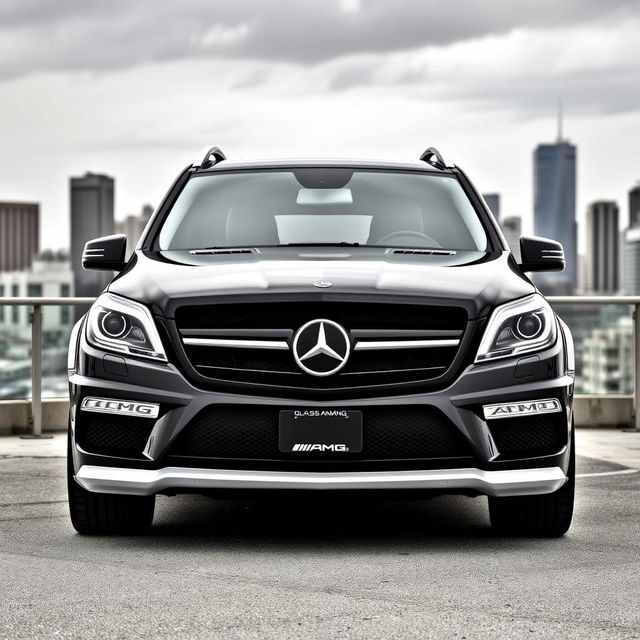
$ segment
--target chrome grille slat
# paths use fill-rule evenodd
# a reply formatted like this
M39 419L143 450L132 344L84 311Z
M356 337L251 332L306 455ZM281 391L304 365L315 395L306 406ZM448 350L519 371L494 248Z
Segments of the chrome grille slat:
M350 332L352 336L357 339L390 338L408 338L417 339L440 338L460 338L463 334L463 330L429 330L385 329L352 329Z
M289 345L286 341L252 340L221 338L183 338L183 343L187 345L213 347L240 348L257 349L266 349L289 350Z
M435 339L433 340L407 340L385 341L357 341L354 347L354 351L368 350L403 349L438 348L453 347L458 346L460 341L458 339L444 340Z
M293 335L293 330L289 329L251 329L218 328L214 329L184 329L179 332L184 337L197 337L201 338L208 337L256 338L275 338L288 339Z

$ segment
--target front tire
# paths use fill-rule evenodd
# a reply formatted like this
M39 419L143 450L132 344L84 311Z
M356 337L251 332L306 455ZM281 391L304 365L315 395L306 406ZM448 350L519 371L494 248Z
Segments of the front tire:
M71 449L71 439L69 434L67 461L67 481L70 516L73 526L79 534L94 535L137 534L146 532L150 527L153 520L155 501L155 496L134 496L111 494L95 493L86 490L75 480Z
M488 497L491 526L497 532L505 535L531 537L559 537L566 533L570 526L573 514L575 487L575 437L572 429L570 448L570 460L567 474L568 480L561 488L550 494L501 498Z

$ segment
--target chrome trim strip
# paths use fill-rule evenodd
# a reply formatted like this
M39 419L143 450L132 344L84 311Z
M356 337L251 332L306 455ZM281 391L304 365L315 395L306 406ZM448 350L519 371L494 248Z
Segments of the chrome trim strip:
M232 339L212 338L183 338L183 342L185 345L240 348L272 349L277 350L288 350L290 345L285 341L255 340Z
M492 496L509 496L542 494L554 492L566 482L567 478L560 467L488 471L474 468L446 469L422 471L338 472L294 472L168 467L156 470L136 469L82 465L75 477L80 485L92 492L137 495L150 495L167 490L184 489L302 489L322 490L335 489L412 489L473 490Z
M454 347L459 345L460 340L456 339L437 339L433 340L406 340L384 341L358 341L353 350L399 349L420 348Z
M353 329L349 332L353 338L366 340L371 339L452 339L462 336L464 332L463 330L432 330L381 329Z
M206 338L211 337L216 338L251 339L289 339L293 334L293 330L289 329L243 329L179 329L181 337L187 337Z

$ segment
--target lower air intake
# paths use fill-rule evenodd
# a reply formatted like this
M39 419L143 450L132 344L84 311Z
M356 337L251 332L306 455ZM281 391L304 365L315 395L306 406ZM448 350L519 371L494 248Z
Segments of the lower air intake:
M557 414L536 415L523 417L502 419L489 422L489 429L502 459L511 458L533 457L556 454L567 444L568 434L566 418L562 412Z
M93 413L91 414L81 414L76 420L76 441L83 450L89 453L126 457L143 458L142 453L149 437L154 424L153 420L103 414Z
M330 452L280 453L278 445L279 408L255 406L220 406L206 408L182 431L171 448L169 455L206 458L273 460L400 460L473 457L473 452L468 442L444 414L434 407L424 406L363 407L363 451L359 453L334 453Z

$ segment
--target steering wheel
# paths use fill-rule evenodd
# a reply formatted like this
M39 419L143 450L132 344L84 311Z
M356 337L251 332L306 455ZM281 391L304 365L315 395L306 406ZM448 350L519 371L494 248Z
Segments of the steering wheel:
M387 244L389 240L395 237L408 237L424 239L429 243L430 248L441 248L442 246L440 243L430 236L419 231L407 230L399 230L387 234L378 239L375 243L376 245Z

